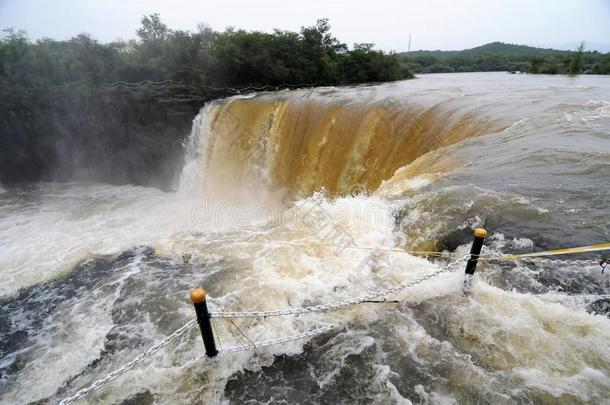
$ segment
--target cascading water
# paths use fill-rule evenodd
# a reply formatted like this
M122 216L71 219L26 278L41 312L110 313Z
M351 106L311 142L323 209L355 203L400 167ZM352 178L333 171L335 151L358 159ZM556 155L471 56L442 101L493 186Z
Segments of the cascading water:
M139 187L92 184L41 184L0 191L0 403L55 402L115 369L194 317L187 290L200 283L206 286L213 310L267 310L339 301L376 288L418 278L444 264L405 254L356 248L447 249L466 254L472 227L485 224L490 232L487 251L514 251L581 245L609 240L610 85L604 77L540 77L493 74L428 75L416 80L376 86L289 91L223 100L206 105L194 121L178 192L170 193ZM327 325L337 326L333 331L311 340L223 356L213 363L206 360L196 330L85 399L90 402L119 403L279 402L320 403L348 402L505 403L603 403L610 395L610 321L607 316L609 280L599 269L482 262L473 296L462 296L460 271L446 274L391 297L393 301L352 307L338 312L297 317L242 320L237 325L253 340L281 337ZM214 320L222 345L235 345L237 331L230 323Z
M397 169L430 152L474 136L493 133L503 128L503 124L482 116L478 117L468 111L468 106L450 99L427 105L413 102L399 91L379 87L372 90L384 90L387 94L361 94L355 90L331 95L323 90L309 92L283 92L245 99L239 98L214 103L204 109L198 118L188 146L197 150L192 152L183 178L198 178L214 194L249 190L288 190L305 196L322 189L333 195L347 195L357 186L362 191L376 189L382 181L391 177ZM183 186L182 191L192 191L192 185ZM200 171L194 176L190 171L194 169Z

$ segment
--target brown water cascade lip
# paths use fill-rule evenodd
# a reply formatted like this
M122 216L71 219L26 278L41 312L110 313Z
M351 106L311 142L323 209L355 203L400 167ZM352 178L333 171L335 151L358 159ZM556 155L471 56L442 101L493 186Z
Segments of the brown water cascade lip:
M304 196L323 188L330 195L351 195L354 189L374 191L400 169L429 153L472 137L492 133L503 128L500 124L486 118L479 118L452 105L440 103L427 108L406 103L381 101L357 102L321 97L296 97L276 94L248 99L233 99L216 104L208 141L205 175L208 188L235 192L248 189L290 190ZM421 163L402 174L414 176L423 173L437 161L430 159ZM446 162L435 166L436 174L456 166ZM442 153L431 157L442 158Z

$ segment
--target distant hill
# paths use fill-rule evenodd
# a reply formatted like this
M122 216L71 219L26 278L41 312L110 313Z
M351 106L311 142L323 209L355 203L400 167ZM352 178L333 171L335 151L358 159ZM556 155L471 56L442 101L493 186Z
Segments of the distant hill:
M500 42L493 42L476 47L457 51L451 51L435 50L431 51L427 50L422 50L400 53L403 55L415 56L430 55L439 56L468 55L479 55L491 53L501 55L522 54L533 55L537 55L541 53L554 53L552 52L568 53L572 51L564 51L545 48L541 48L523 45L511 44Z
M493 42L473 48L459 51L426 50L398 53L404 65L416 73L457 72L488 71L522 71L532 73L546 73L551 74L566 73L575 68L580 72L589 73L606 74L610 73L610 54L603 54L596 51L582 53L577 66L573 61L578 52L573 51L559 50L498 42Z
M565 51L556 51L552 49L539 48L530 46L514 44L509 44L501 42L493 42L462 51L466 54L478 55L486 53L509 54L513 54L517 53L522 54L529 54L533 55L538 54L541 52L567 52Z

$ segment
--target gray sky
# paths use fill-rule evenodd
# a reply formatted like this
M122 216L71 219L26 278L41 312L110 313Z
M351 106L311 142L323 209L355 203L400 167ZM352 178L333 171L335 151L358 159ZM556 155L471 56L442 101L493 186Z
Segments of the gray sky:
M15 27L26 30L32 39L47 37L65 39L82 32L87 32L104 42L118 38L129 39L134 37L142 15L157 12L170 28L194 30L198 22L203 22L218 30L231 26L247 29L268 31L274 28L297 30L304 25L311 25L319 18L326 17L330 19L333 34L348 45L358 42L374 42L380 49L401 51L407 50L409 33L412 34L412 49L463 49L494 41L557 47L573 47L581 40L586 41L588 49L610 50L610 0L455 0L411 0L301 0L297 2L276 0L0 0L0 28Z

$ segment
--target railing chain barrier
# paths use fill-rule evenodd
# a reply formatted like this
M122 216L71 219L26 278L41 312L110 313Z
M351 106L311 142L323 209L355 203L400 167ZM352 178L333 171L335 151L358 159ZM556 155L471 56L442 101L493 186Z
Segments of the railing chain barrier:
M494 255L481 255L482 241L488 233L483 229L476 229L474 242L470 254L459 258L453 262L416 280L404 282L391 287L376 290L364 295L333 303L300 308L290 308L267 311L235 312L208 312L205 307L207 318L262 318L278 316L295 316L303 314L340 310L346 307L371 301L393 293L422 283L450 270L458 263L469 257L466 274L472 276L478 260L495 261L521 261L544 265L563 265L586 266L600 265L604 269L609 263L608 259L594 260L555 260L538 257L556 254L578 253L601 250L610 250L610 243L529 254L504 256ZM185 333L199 322L194 319L146 350L129 362L94 382L89 386L80 390L73 395L62 400L59 405L66 405L84 397L90 392L98 389L122 375ZM249 345L234 346L226 348L222 351L228 353L243 351L308 338L331 330L334 327L328 326L291 336L258 342L253 342ZM146 83L161 85L167 84L172 81L148 82L132 83L118 82L109 85L139 85ZM205 304L205 291L201 288L204 306ZM250 85L243 90L258 89ZM225 91L240 91L225 87ZM472 268L469 273L468 266Z
M231 353L249 350L278 344L287 343L293 341L300 340L312 337L332 330L335 326L326 326L328 327L323 327L299 334L281 338L270 339L265 341L254 342L251 346L234 346L223 349L222 352Z
M91 392L100 389L101 387L114 380L157 352L162 348L174 340L182 335L196 324L196 320L191 320L176 331L142 353L131 361L111 372L102 378L97 380L87 387L80 390L72 396L63 399L58 405L67 405L75 401L83 398ZM234 346L226 348L221 352L232 353L280 344L308 338L333 330L333 326L328 326L319 328L306 332L286 337L272 339L256 342L251 346Z
M480 258L481 261L491 261L514 262L512 263L521 262L525 262L535 264L551 266L553 265L574 266L596 267L600 265L600 259L583 259L579 260L559 259L552 259L537 257L507 258L504 256L492 256L482 255Z
M579 260L556 259L534 258L521 258L517 260L525 262L529 262L534 264L545 265L550 265L579 266L592 266L599 266L599 259Z
M132 360L115 370L109 373L102 378L97 380L89 386L80 390L75 394L62 400L59 404L62 405L66 405L84 397L90 392L98 389L117 378L160 350L171 342L185 333L196 324L196 320L191 320L177 330L143 352Z
M366 302L419 284L450 270L458 263L465 258L462 257L446 266L413 281L404 282L395 286L375 291L365 295L330 304L323 304L309 307L268 311L238 312L210 312L210 317L221 318L243 318L277 316L298 315L307 313L324 312L341 309L345 307ZM59 405L67 405L86 396L90 392L98 389L122 375L185 333L196 324L197 320L193 319L177 330L127 363L94 382L89 386L80 390L72 396L66 398L61 401ZM296 335L256 342L251 346L234 346L226 348L222 352L230 353L294 341L311 337L331 330L334 327L330 326L316 329Z
M450 270L457 264L469 256L462 256L447 266L423 276L416 280L401 283L392 287L377 290L361 296L350 298L340 302L323 304L308 307L298 308L289 308L277 310L263 311L237 312L209 312L210 318L262 318L280 316L295 316L312 313L334 311L342 309L346 307L370 301L390 294L422 283Z

